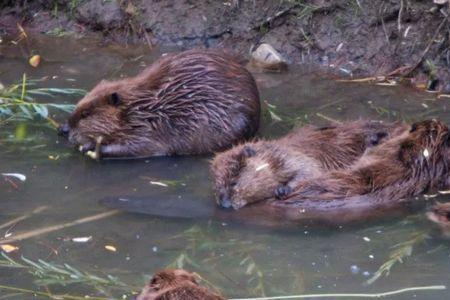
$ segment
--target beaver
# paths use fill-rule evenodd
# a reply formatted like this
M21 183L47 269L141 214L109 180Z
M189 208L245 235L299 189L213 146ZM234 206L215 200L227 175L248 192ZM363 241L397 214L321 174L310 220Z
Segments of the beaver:
M442 187L443 183L447 182L448 168L450 160L449 151L449 132L447 126L441 122L432 120L428 120L412 124L411 129L377 147L372 148L353 165L348 170L341 170L331 171L321 176L300 182L294 187L295 191L292 195L298 195L323 199L332 199L371 193L397 199L403 199L410 196L415 196L426 191Z
M253 77L236 57L222 50L210 50L194 49L176 54L170 54L162 57L135 77L114 81L102 81L77 103L75 110L70 116L67 123L61 125L58 130L60 134L68 137L70 142L79 146L82 152L92 151L97 147L98 154L103 157L143 157L173 155L204 154L225 149L240 141L250 138L255 134L259 126L260 110L259 94Z
M308 178L296 183L291 194L281 199L270 199L257 203L262 209L279 215L290 220L303 220L307 217L324 221L330 218L338 219L342 223L358 220L376 215L381 216L386 212L390 212L406 203L413 203L412 198L422 193L436 189L446 188L449 178L450 154L450 135L447 126L441 122L433 120L427 120L412 125L410 130L388 140L376 147L371 148L356 162L350 168L330 171L314 178Z
M196 280L194 274L181 269L167 269L158 272L154 275L150 282L145 286L136 300L213 300L226 300L222 296L218 295L199 285Z
M327 127L317 128L310 126L300 128L278 140L251 142L237 146L223 153L218 154L211 163L211 170L215 185L216 195L220 205L227 208L231 206L236 210L250 203L273 197L286 197L297 183L305 178L316 177L329 170L336 170L349 167L369 148L378 145L387 139L397 135L406 130L407 125L399 122L387 123L360 120Z

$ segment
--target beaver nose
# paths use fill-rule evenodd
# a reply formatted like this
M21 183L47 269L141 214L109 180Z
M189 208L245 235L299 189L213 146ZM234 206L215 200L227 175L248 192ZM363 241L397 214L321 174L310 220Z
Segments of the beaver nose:
M66 137L69 135L70 129L69 125L66 123L64 123L60 125L57 130L58 131L58 135Z
M219 193L219 205L223 207L224 208L230 208L232 205L231 198L230 200L229 193L227 191L221 190Z

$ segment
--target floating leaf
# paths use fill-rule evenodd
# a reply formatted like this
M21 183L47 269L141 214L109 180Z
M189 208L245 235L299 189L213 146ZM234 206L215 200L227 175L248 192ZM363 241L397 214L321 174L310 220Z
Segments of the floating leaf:
M115 247L111 245L105 245L105 249L112 252L116 252L117 251L116 247Z
M29 64L33 67L38 67L40 63L41 58L40 55L33 55L29 60Z
M4 245L0 245L0 248L6 253L10 253L18 250L19 248L15 246L8 244L2 244Z

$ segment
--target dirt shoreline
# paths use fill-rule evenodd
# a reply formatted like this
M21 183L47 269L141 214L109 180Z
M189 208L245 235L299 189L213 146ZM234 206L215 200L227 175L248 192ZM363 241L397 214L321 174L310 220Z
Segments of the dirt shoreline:
M217 47L228 47L247 56L254 47L261 43L269 43L283 55L290 64L311 64L325 68L344 76L362 77L387 75L412 78L412 83L419 87L450 93L450 15L449 3L438 5L431 0L375 0L308 0L284 0L237 0L227 1L205 0L168 0L164 1L124 0L38 0L18 1L6 0L0 7L0 34L16 34L18 21L29 31L57 35L72 34L78 36L92 32L99 32L106 40L128 44L143 43L151 47L157 45L191 48L196 46Z

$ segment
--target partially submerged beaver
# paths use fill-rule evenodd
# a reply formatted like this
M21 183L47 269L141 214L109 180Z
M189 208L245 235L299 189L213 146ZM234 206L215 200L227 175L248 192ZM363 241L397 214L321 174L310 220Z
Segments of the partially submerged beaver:
M407 126L401 123L385 123L370 121L354 121L332 127L316 128L310 126L300 128L278 140L252 142L237 146L230 150L217 155L213 161L211 168L215 183L216 195L221 206L226 207L240 208L248 204L273 197L284 197L288 195L293 187L302 180L319 176L328 170L336 170L349 167L359 158L363 155L366 149L377 145L397 135L406 130Z
M288 198L304 197L325 200L370 194L380 201L396 201L440 188L446 184L449 173L450 159L450 148L449 131L446 125L438 121L428 120L413 124L410 130L389 140L377 147L372 148L349 169L332 171L315 178L308 179L300 182L294 187L294 192Z
M135 77L114 81L102 81L78 103L67 123L60 126L59 131L61 135L66 135L73 144L79 145L82 152L92 151L96 148L96 152L103 157L139 157L184 154L200 154L221 150L245 139L252 137L258 129L260 113L259 94L253 77L234 56L218 50L200 50L196 49L163 57Z
M156 273L148 284L144 288L136 300L224 300L226 299L197 284L194 274L193 274L181 269L177 269L173 270L169 269L167 270L163 270Z

